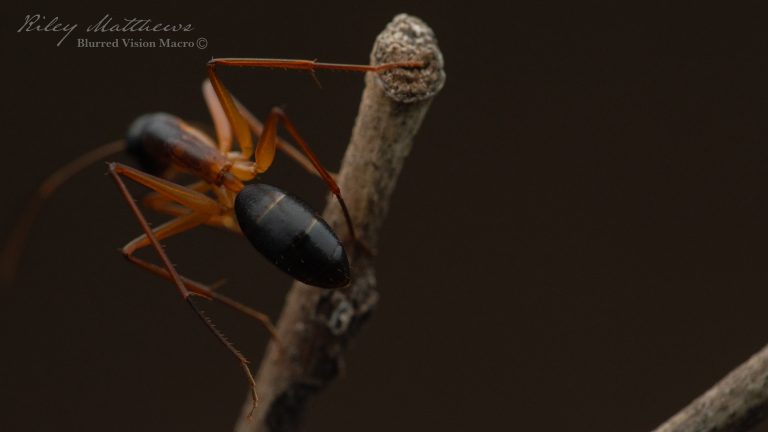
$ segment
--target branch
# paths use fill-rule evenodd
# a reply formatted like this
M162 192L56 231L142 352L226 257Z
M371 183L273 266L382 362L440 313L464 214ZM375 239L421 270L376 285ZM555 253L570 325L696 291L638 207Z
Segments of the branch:
M656 429L655 432L692 432L696 431L727 432L745 431L756 425L768 415L768 345L744 363L732 371L719 382L685 408Z
M339 183L361 242L369 248L375 250L396 181L433 96L441 89L445 80L442 57L432 30L418 18L402 14L397 16L378 37L371 54L371 65L389 62L422 60L426 66L420 69L399 69L366 76L366 84L358 115L339 175ZM350 286L337 290L323 290L295 282L288 295L277 326L278 335L286 347L283 353L271 342L256 378L260 402L252 419L246 419L252 404L247 399L235 430L239 432L298 430L308 400L335 379L339 372L345 348L371 314L378 300L372 257L361 252L358 246L350 255L353 271L353 281ZM344 238L348 238L342 213L336 201L331 199L323 214L324 219Z

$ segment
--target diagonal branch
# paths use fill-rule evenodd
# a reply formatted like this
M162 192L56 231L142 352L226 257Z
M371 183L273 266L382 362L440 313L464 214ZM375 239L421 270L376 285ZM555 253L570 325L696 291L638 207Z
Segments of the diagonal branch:
M402 14L397 16L378 37L371 54L371 64L416 60L425 61L425 68L407 70L399 69L366 76L366 85L355 126L339 174L339 182L362 244L374 251L389 207L389 201L405 159L433 97L443 86L445 79L442 57L432 30L418 18ZM287 349L282 355L274 343L270 343L257 375L257 387L260 403L252 419L246 419L252 404L247 400L235 429L239 432L266 431L291 431L299 429L302 415L309 399L337 377L346 346L369 317L378 302L373 257L356 247L350 257L353 268L353 283L344 289L329 291L307 286L296 281L289 292L277 326L279 336ZM335 201L331 201L322 215L343 238L348 238L342 213Z
M749 430L768 416L768 345L760 351L728 374L724 378L678 413L656 429L655 432L690 432L699 431L736 432Z

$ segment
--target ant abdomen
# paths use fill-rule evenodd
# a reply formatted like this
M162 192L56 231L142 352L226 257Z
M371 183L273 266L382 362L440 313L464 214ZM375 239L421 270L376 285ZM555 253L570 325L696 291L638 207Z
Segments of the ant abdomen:
M279 268L296 279L309 285L325 288L338 288L348 285L350 281L350 270L348 258L342 243L327 223L306 204L295 197L276 187L262 183L247 185L237 196L235 202L235 212L242 231L256 249Z

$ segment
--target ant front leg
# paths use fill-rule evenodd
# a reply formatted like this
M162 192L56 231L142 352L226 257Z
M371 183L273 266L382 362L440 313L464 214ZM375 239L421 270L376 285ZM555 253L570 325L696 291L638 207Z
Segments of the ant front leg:
M230 125L223 108L209 78L203 81L203 95L214 123L219 143L219 149L222 154L228 154L232 146L232 133ZM309 159L298 149L285 140L278 136L277 139L277 147L282 151L310 174L319 176ZM257 137L261 136L264 127L261 121L255 116L241 103L233 95L232 99L238 111L242 116L250 128L251 133ZM242 158L242 154L238 155Z
M407 68L423 67L425 63L418 61L400 62L375 65L366 65L323 63L311 60L266 59L252 58L213 58L208 63L208 76L225 114L239 143L244 158L249 159L253 151L253 145L247 122L243 119L230 92L224 87L215 70L217 65L240 67L267 68L274 68L304 70L312 72L319 70L330 70L360 72L379 72L402 67Z
M255 151L256 172L264 172L268 170L274 159L277 142L277 131L278 123L282 123L283 126L308 158L310 162L330 191L336 198L342 210L353 245L361 244L367 252L371 251L363 244L359 243L355 233L354 226L349 212L338 185L328 171L323 167L314 153L299 133L295 126L282 109L275 107L271 111L264 123L264 129Z
M128 243L123 249L123 253L129 261L145 269L168 278L177 288L180 294L197 315L220 342L236 357L247 377L253 398L253 409L255 409L258 399L255 386L255 381L248 365L249 361L224 335L192 300L191 295L196 294L211 298L216 298L211 290L203 290L198 286L193 290L189 289L183 277L178 273L160 244L159 240L187 231L205 222L222 211L220 204L204 194L188 189L121 164L110 163L109 171L138 221L145 234ZM190 208L191 212L170 221L153 230L151 228L122 179L122 175L153 190L181 204ZM153 265L134 256L135 250L151 245L157 253L162 263L162 267Z

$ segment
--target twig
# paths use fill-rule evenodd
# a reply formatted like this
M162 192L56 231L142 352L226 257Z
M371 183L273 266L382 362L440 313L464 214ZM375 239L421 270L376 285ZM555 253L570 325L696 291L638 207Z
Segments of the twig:
M445 79L442 57L432 30L418 18L402 14L397 16L377 38L371 56L371 64L419 60L425 62L425 67L418 69L399 69L366 76L366 85L355 126L339 173L339 183L362 244L375 251L379 232L387 213L390 198L403 164L433 96L441 89ZM364 247L355 247L350 257L353 267L353 282L349 287L339 290L322 290L295 282L289 293L277 326L286 351L282 354L274 343L270 343L257 375L257 387L260 403L252 419L247 418L252 402L247 399L235 430L240 432L265 431L292 431L298 429L305 406L309 398L335 379L341 369L342 355L347 345L370 315L378 301L372 255L363 253ZM330 201L322 215L342 238L349 238L340 209L335 201Z
M719 382L666 422L657 428L655 432L697 432L706 431L710 432L741 431L746 431L757 424L768 416L768 345L744 363L732 371Z

